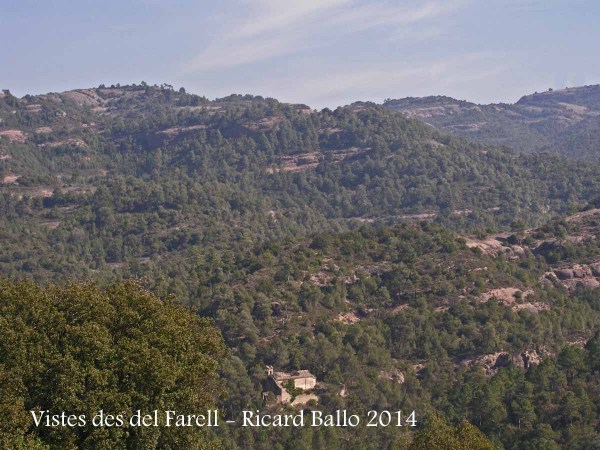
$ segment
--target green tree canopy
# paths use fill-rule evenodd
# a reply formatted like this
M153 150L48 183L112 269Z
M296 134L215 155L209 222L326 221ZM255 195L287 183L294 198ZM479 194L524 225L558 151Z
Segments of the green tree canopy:
M436 414L430 417L424 427L418 431L410 448L412 450L429 450L433 449L444 450L493 450L496 449L480 430L468 422L464 421L457 427L453 427L446 422L443 418Z
M196 427L185 428L165 427L92 427L90 423L96 411L103 410L108 414L122 414L128 418L138 409L147 414L154 410L174 410L183 414L201 413L213 406L223 391L216 371L225 354L225 347L219 332L207 319L199 318L188 309L158 298L134 283L121 283L102 289L92 284L56 285L41 287L29 282L14 283L3 280L0 284L0 448L31 448L39 444L69 448L201 448L207 445L205 435ZM88 425L80 427L35 427L30 410L86 415Z

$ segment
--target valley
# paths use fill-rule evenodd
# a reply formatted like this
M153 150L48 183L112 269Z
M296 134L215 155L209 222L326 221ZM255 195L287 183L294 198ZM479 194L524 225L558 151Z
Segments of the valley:
M592 441L600 416L595 411L600 309L600 168L594 161L581 161L554 154L520 153L490 143L468 141L405 115L427 119L443 117L447 108L399 113L372 103L320 110L260 97L235 95L214 101L166 86L142 85L104 87L17 98L6 91L0 100L0 243L0 277L47 283L90 282L105 286L131 279L164 300L170 299L217 326L228 349L218 370L228 396L218 400L226 420L239 411L261 409L276 415L284 407L268 395L266 365L283 374L309 370L317 382L296 404L325 415L344 409L363 416L371 410L416 410L421 417L441 411L452 423L467 419L498 445L513 449L524 442L540 446L547 437L540 431L550 427L555 445ZM210 435L229 448L244 447L250 438L255 448L292 447L298 439L369 442L373 449L407 438L406 427L373 431L364 427L306 431L259 429L249 431L231 427ZM593 120L577 108L569 107L572 124ZM460 104L454 115L469 107Z

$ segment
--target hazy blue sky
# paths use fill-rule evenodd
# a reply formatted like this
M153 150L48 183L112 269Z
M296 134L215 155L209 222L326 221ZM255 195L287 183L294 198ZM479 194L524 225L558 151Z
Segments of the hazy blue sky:
M336 106L354 101L442 94L478 102L515 101L523 94L550 88L600 83L600 0L453 0L417 1L309 0L297 1L255 0L183 1L171 0L0 0L0 87L11 89L15 96L116 83L168 83L213 98L239 92L275 97L284 101L307 103L313 107Z

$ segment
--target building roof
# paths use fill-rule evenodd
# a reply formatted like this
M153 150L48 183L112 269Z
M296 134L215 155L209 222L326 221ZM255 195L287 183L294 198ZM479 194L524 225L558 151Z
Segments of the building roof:
M277 381L282 381L298 379L305 378L317 378L307 370L300 370L298 371L289 373L287 372L274 372L272 376Z

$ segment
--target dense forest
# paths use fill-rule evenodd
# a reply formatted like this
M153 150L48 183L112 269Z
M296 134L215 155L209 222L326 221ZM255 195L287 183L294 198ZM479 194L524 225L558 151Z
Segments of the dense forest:
M263 396L267 365L286 371L308 370L318 379L314 399L302 408L329 412L344 408L365 416L369 410L416 411L418 427L283 429L225 427L196 436L149 435L147 445L163 447L193 439L229 448L422 448L446 441L448 448L592 448L599 443L600 297L600 166L549 154L522 154L442 133L419 121L368 102L319 111L266 98L234 95L213 101L170 87L139 84L16 98L6 90L0 98L0 277L8 279L1 287L2 332L20 345L3 344L0 376L14 376L19 349L40 345L10 331L29 321L27 307L52 311L43 329L58 321L72 340L82 333L61 320L64 297L88 315L96 308L134 308L154 314L141 333L174 319L164 332L189 325L189 333L175 331L188 344L156 350L167 354L193 347L192 339L208 339L194 355L219 373L225 397L208 370L213 396L198 404L217 402L225 418L234 418L243 409L283 410L282 406ZM51 400L38 398L41 366L21 373L14 390L1 396L28 408ZM93 447L94 435L37 436L16 416L24 442L54 445L60 439ZM111 323L113 313L95 318L106 334L121 340L121 327ZM84 361L81 371L110 371L113 366ZM68 352L53 338L49 359ZM210 322L217 326L229 351L224 352ZM115 435L113 439L130 448L138 443ZM130 409L135 400L123 400Z

